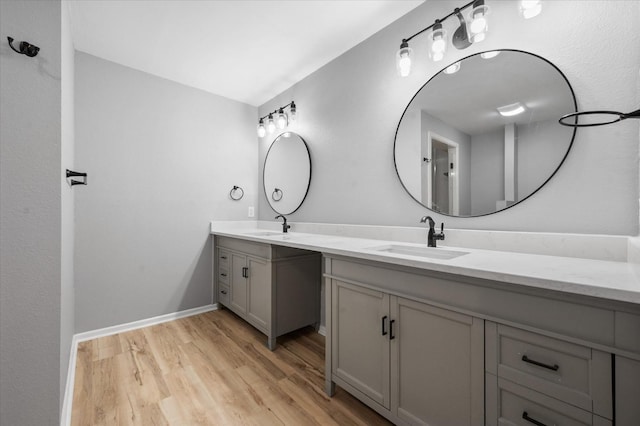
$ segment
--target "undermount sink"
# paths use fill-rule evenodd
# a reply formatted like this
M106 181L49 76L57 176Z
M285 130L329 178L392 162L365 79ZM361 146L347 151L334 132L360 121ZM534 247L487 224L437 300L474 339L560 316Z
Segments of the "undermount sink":
M283 233L282 232L270 231L257 231L253 232L250 232L244 233L244 235L251 236L265 237L283 235Z
M384 245L386 246L373 247L368 249L375 251L395 254L415 256L422 257L445 260L449 260L468 254L468 252L450 250L432 247L421 247L401 245Z

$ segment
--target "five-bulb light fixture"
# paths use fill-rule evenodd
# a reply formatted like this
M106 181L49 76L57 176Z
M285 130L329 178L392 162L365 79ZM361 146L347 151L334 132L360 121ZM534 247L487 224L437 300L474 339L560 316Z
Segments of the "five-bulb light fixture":
M453 46L460 50L468 47L485 39L488 28L488 17L490 10L483 0L473 0L440 19L436 19L433 24L402 40L400 47L396 54L396 63L398 74L403 77L410 75L413 50L409 46L409 42L415 37L431 29L428 40L428 48L429 58L435 62L441 61L447 52L446 30L443 29L442 22L454 15L458 18L460 25L453 34L452 39ZM526 20L539 15L542 7L541 0L519 0L520 13ZM460 69L460 64L456 63L447 68L447 73L453 73ZM467 16L470 21L468 26L462 12L472 6L471 13Z
M289 123L295 121L297 117L297 110L294 101L291 101L290 103L279 108L260 118L257 128L257 134L260 138L264 137L267 133L271 134L277 129L283 130L287 127ZM289 113L284 112L288 107ZM265 123L265 118L266 120L266 126Z

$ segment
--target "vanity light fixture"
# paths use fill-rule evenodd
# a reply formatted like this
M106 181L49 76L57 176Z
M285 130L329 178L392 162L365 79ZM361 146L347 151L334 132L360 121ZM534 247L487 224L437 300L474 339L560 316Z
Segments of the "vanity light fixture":
M400 47L395 56L398 75L402 77L407 77L411 73L412 56L413 52L408 43L417 36L430 30L428 41L428 52L430 59L436 62L443 60L447 50L446 31L443 27L443 23L450 17L455 15L458 19L460 24L453 34L451 43L459 50L465 49L473 44L484 40L488 31L488 17L490 10L483 0L473 0L454 10L445 16L437 20L431 25L402 40ZM540 0L520 0L520 6L521 14L527 19L537 15L541 7ZM471 7L472 9L469 17L470 21L468 25L462 12ZM488 59L489 55L482 57ZM524 9L528 10L526 15Z
M460 62L460 61L457 62L447 67L444 71L445 74L453 74L460 70L461 65Z
M480 56L484 59L490 59L495 57L499 55L500 53L500 51L488 51L487 52L483 52Z
M519 102L518 102L511 104L500 107L497 108L498 112L504 117L509 117L517 115L522 113L525 111L525 107Z
M520 0L520 13L524 19L529 19L535 17L541 13L542 5L541 0Z
M260 118L257 128L257 135L261 138L265 137L267 133L272 134L277 128L283 130L294 121L296 120L297 114L297 109L295 104L293 101L288 104L278 108L275 110ZM285 112L288 107L289 113ZM266 118L266 124L264 123Z

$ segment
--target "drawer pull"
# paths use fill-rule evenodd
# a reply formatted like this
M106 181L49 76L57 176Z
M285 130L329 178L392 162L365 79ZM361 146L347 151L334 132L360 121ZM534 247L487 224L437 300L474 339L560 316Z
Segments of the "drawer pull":
M247 278L248 278L248 267L243 267L242 270L242 277Z
M390 335L389 339L392 340L396 339L395 338L395 335L393 333L393 325L395 322L395 320L391 320L390 323Z
M522 361L528 363L544 368L554 371L558 371L559 367L557 364L551 365L546 364L530 359L525 355L522 356Z
M227 258L227 256L221 256L221 259L226 260Z
M526 411L522 413L522 418L527 421L537 426L547 426L546 424L536 420L529 416L527 412Z
M221 293L226 295L227 293L227 291L225 290L221 290Z
M224 277L228 276L227 275L226 273L221 273L220 275Z
M385 324L388 317L386 315L382 317L382 334L383 336L388 334L388 333L385 329Z

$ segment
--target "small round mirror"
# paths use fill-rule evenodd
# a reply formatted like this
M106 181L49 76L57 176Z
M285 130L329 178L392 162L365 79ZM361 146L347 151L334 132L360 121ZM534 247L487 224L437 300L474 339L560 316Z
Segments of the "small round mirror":
M299 208L306 197L310 183L311 175L311 163L310 154L306 143L298 134L291 132L285 132L276 138L270 147L265 158L263 180L265 195L272 209L279 214L287 215L293 213Z
M557 119L577 109L574 93L566 77L552 63L534 54L512 50L498 50L475 54L448 66L434 76L418 91L404 111L396 132L394 148L394 157L397 173L405 190L420 204L438 213L453 216L479 216L494 213L510 207L524 200L540 189L558 170L571 148L576 130L560 125Z

